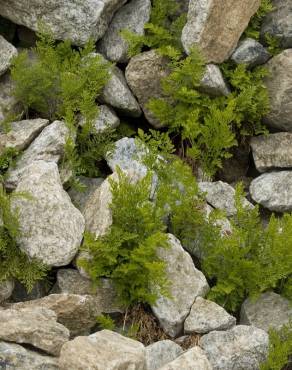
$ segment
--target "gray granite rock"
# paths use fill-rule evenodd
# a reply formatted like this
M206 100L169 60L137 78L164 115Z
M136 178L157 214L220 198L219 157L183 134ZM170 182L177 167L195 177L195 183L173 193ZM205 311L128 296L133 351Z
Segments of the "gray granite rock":
M184 351L179 345L174 342L170 340L161 340L150 345L146 347L146 364L147 370L158 370L164 365L174 360L184 352Z
M45 296L49 293L50 287L50 285L46 279L44 280L40 280L35 283L32 289L28 292L25 286L18 281L16 279L15 284L15 286L11 296L11 301L16 303L17 302L22 302L36 299L41 298Z
M17 54L17 49L11 44L2 36L0 34L0 75L2 75L10 68L12 60Z
M94 121L93 126L98 133L101 133L108 129L113 129L118 127L120 123L120 119L119 118L114 111L114 110L106 105L100 105L99 107L99 111L98 115ZM84 120L82 118L79 123L81 126L84 124Z
M230 92L230 91L224 79L220 69L217 65L211 64L206 65L206 70L201 81L200 90L201 91L212 96L227 96Z
M231 60L238 64L246 64L249 68L259 65L264 64L270 59L271 55L263 45L257 41L251 38L248 38L242 41L241 41L232 55Z
M13 291L14 287L14 282L15 281L11 280L0 281L0 303L4 301L10 297Z
M0 123L4 121L5 117L6 119L8 115L19 113L17 107L17 103L16 99L13 95L13 88L14 86L12 81L10 77L10 74L7 73L2 76L0 76Z

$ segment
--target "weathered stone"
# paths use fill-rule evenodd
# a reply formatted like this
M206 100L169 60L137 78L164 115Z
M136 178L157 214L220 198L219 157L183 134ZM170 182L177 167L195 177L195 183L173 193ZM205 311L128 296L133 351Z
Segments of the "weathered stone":
M114 111L114 110L109 107L105 105L100 105L99 107L99 111L98 115L94 121L93 124L94 129L99 133L101 133L108 129L113 129L119 126L120 122L119 118ZM82 126L84 123L84 119L80 118L82 119L78 123Z
M6 370L59 370L58 361L56 358L42 355L36 352L26 349L20 345L12 343L0 342L0 363L1 369Z
M215 182L199 182L198 184L199 188L202 193L206 193L206 201L216 209L220 209L226 212L227 216L233 216L236 212L234 196L235 196L235 191L233 187L228 184L221 181ZM253 205L244 198L242 200L244 206L249 208L253 208Z
M86 187L83 191L79 191L72 188L68 191L68 193L71 199L73 204L83 213L85 205L90 197L102 183L105 180L102 178L89 178L81 176L82 177L78 177L80 184Z
M63 344L69 340L69 330L57 322L57 317L54 312L45 308L37 307L32 308L27 308L16 310L12 309L0 310L0 319L1 323L0 334L0 339L13 342L29 344L50 354L58 356L63 345Z
M257 41L250 38L248 38L240 42L238 46L232 55L231 60L238 64L245 64L249 67L252 67L266 63L270 59L271 55L263 45Z
M31 143L49 123L49 121L45 119L33 119L29 120L24 120L11 123L11 129L6 133L0 133L0 152L3 152L7 148L13 148L20 151L26 149Z
M271 328L273 329L280 330L282 326L288 324L291 319L292 321L292 313L291 302L283 297L273 292L265 292L255 300L247 299L243 304L241 308L240 319L240 324L247 325L251 325L266 331L267 333Z
M57 165L52 162L36 161L27 167L23 174L22 178L17 187L16 192L23 192L31 194L32 198L22 197L14 198L12 203L13 209L17 209L19 214L19 221L21 233L18 239L19 246L28 256L37 258L49 266L61 266L69 264L76 254L83 238L84 226L84 219L82 215L73 205L68 194L64 191L61 183Z
M158 370L164 365L174 360L184 352L182 348L177 344L170 340L163 340L154 343L146 347L146 365L147 370Z
M207 358L205 353L204 352L200 347L196 346L187 351L183 354L173 361L160 368L159 370L212 370L212 367Z
M230 92L230 91L224 79L220 69L217 65L211 64L206 65L206 70L201 81L200 90L201 91L212 96L223 96L221 95L227 96Z
M64 149L67 137L69 135L69 131L64 122L60 121L55 121L44 129L41 133L23 153L16 162L15 167L9 169L5 183L5 186L10 189L16 188L22 177L28 165L36 161L42 160L47 162L58 163L64 154Z
M0 303L9 298L11 295L13 291L14 287L14 282L15 281L11 280L0 281Z
M10 67L13 57L17 56L17 51L15 47L7 41L4 37L0 35L0 75L4 74Z
M292 171L281 171L279 172L272 172L263 174L252 181L250 187L250 194L252 198L255 202L272 211L279 212L288 212L292 211Z
M144 35L144 25L150 20L151 6L151 0L132 0L117 11L110 25L98 46L100 52L109 60L116 62L124 63L128 61L128 45L127 43L120 34L121 30L128 30L138 35Z
M145 370L145 347L139 342L125 337L117 333L106 330L102 330L87 337L78 337L64 345L62 349L59 361L60 370L76 370L80 369L101 370Z
M26 1L10 0L9 3L5 0L0 0L0 14L4 17L9 19L17 24L23 25L35 31L38 31L38 25L40 21L49 27L55 38L63 40L70 39L74 44L81 45L85 44L90 38L97 40L103 36L111 19L114 14L127 0L87 0L81 1L75 0L67 1L69 0L56 1L34 0Z
M7 73L2 76L0 76L0 123L10 114L18 113L17 112L17 102L14 96L13 95L13 83L10 77L10 74Z
M205 296L209 290L209 286L205 277L202 272L196 269L190 255L184 250L179 241L173 235L168 234L170 249L164 249L160 248L158 252L160 259L166 263L166 275L170 283L170 292L171 298L169 298L162 296L158 298L155 305L151 306L154 314L158 319L165 332L172 337L176 337L182 330L184 321L190 311L191 307L198 296Z
M258 370L260 364L266 360L269 344L269 338L266 332L257 328L249 326L239 325L227 331L214 331L203 336L200 341L200 345L203 349L212 366L212 370Z
M188 15L188 19L182 33L182 42L185 50L188 54L193 45L198 45L204 56L207 62L221 63L229 57L236 46L242 33L246 28L251 18L256 12L260 5L260 0L207 0L190 0Z
M45 280L40 280L35 283L31 291L28 292L25 286L18 281L16 279L15 284L15 286L11 296L11 301L14 302L22 302L36 299L41 298L47 295L50 289L50 287L47 281Z
M292 133L281 132L281 133L270 134L266 136L267 135L262 135L257 137L253 137L251 141L251 146L254 160L256 168L260 172L265 172L272 169L279 168L283 168L283 169L292 167Z
M292 49L288 49L273 58L266 64L270 74L265 78L265 82L270 98L270 111L265 118L265 123L270 126L278 130L287 131L292 132L292 92L290 88L292 77Z
M186 319L184 325L184 333L189 334L195 333L204 334L214 330L226 330L232 328L236 323L236 318L227 313L224 308L218 305L214 302L197 297L192 307L189 315Z

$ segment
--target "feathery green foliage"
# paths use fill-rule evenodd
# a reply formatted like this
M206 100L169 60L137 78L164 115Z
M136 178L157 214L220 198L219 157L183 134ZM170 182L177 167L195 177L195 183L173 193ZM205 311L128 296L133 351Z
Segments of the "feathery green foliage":
M269 13L275 9L273 3L272 5L272 0L261 0L261 4L257 12L252 18L247 28L244 33L244 36L247 37L253 38L257 40L259 40L260 36L260 30L262 22L265 16Z

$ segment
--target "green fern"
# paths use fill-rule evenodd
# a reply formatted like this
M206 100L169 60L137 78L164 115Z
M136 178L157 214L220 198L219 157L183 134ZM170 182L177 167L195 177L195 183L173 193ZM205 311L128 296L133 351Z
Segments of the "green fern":
M260 36L260 30L262 22L264 18L267 14L271 12L275 9L272 0L261 0L261 4L257 12L252 18L246 30L245 31L244 36L246 37L255 38L253 39L259 40Z

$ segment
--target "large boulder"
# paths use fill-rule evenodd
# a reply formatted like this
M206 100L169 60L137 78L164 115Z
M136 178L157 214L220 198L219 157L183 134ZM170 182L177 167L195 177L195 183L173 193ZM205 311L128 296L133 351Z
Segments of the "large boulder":
M21 196L14 198L12 203L13 209L17 211L19 215L20 233L18 241L20 247L30 258L34 257L38 259L48 266L61 266L66 265L71 262L77 252L82 240L85 224L82 214L72 204L69 195L63 190L57 166L54 162L36 161L27 167L23 174L22 178L17 187L16 192L31 194L29 196Z
M4 0L0 0L0 14L4 17L9 19L16 24L23 25L35 31L38 31L38 26L40 21L49 27L56 39L64 40L69 39L75 44L79 45L83 45L91 38L96 41L103 36L111 19L116 11L127 1L125 0L85 0L80 2L79 0L54 0L50 1L40 0L21 1L15 0L8 1Z
M2 36L0 34L0 75L4 74L9 68L11 65L12 60L17 54L17 49L11 44Z
M114 110L106 105L100 105L99 107L99 111L97 116L94 120L93 123L93 127L96 131L98 133L102 133L108 129L114 129L118 127L120 123L120 119L119 118L114 111ZM84 124L85 121L82 117L79 122L80 127Z
M174 360L184 352L180 346L174 342L170 340L161 340L150 345L146 347L146 360L147 370L158 370L164 365Z
M260 5L260 0L190 0L188 14L188 19L182 33L182 42L185 50L188 54L192 46L196 45L200 48L207 62L221 63L227 59L231 55L237 44L241 35L246 28L251 18L256 12Z
M257 41L251 38L247 38L240 42L236 49L232 55L231 60L238 64L244 64L251 68L265 63L270 59L271 55L263 45Z

